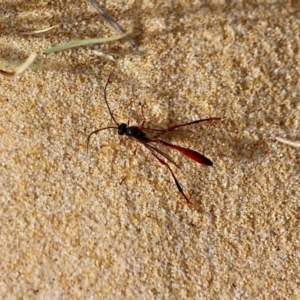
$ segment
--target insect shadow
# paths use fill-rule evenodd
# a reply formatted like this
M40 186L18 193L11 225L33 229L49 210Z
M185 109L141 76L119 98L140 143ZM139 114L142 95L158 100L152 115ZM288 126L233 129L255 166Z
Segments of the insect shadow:
M193 203L189 199L184 192L179 182L169 164L170 162L177 167L180 168L179 166L165 150L161 150L156 146L161 145L165 146L165 148L174 149L178 151L185 156L195 161L200 164L207 166L211 166L213 165L212 161L197 151L172 144L163 140L161 137L165 134L175 131L179 128L202 122L217 120L221 120L221 118L214 117L192 121L187 123L174 125L165 129L156 129L144 127L146 121L142 110L143 120L140 126L129 126L124 123L118 123L115 118L111 110L107 100L107 89L112 73L109 76L104 88L104 99L109 113L116 126L110 126L95 130L88 135L87 140L87 153L91 136L100 132L101 131L111 129L116 129L119 135L124 135L134 139L148 149L155 158L164 166L169 170L175 182L177 188L188 204L194 207Z

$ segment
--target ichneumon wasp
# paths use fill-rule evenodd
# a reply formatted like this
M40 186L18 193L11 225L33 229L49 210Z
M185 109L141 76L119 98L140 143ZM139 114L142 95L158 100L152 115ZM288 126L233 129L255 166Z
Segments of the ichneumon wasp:
M176 150L185 156L205 166L211 166L213 165L212 161L197 151L176 145L172 144L161 139L162 135L175 131L179 128L202 122L217 120L222 119L216 117L201 119L186 123L172 126L165 129L153 129L144 127L145 122L145 118L140 126L129 126L124 123L118 123L115 118L111 110L107 100L107 87L110 81L111 74L110 74L104 88L104 99L109 113L116 126L110 126L96 130L90 133L87 138L87 152L88 150L89 142L92 135L96 134L103 130L112 129L117 129L119 135L123 136L124 135L134 139L141 144L146 147L157 160L169 170L175 182L177 188L188 204L194 206L193 204L185 194L180 184L173 171L168 163L169 162L179 167L169 154L159 149L156 145L162 145L168 148ZM146 132L154 132L154 136L150 137ZM143 111L142 113L144 118Z

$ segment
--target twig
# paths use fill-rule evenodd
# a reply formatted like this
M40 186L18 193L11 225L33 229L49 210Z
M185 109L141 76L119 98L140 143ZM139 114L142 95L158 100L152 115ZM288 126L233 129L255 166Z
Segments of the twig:
M123 35L127 32L108 14L108 13L103 6L101 6L94 0L87 0L99 13L102 18L110 24L113 29L117 32L122 35ZM137 50L138 48L138 44L128 35L127 34L124 38L126 39L129 44L130 42L130 44L134 50Z

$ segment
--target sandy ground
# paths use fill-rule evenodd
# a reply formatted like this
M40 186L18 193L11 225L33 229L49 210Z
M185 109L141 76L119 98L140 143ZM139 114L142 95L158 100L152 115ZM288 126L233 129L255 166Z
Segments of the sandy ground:
M39 54L37 62L21 76L14 78L0 77L1 103L0 128L0 294L2 299L293 299L300 299L300 254L299 199L300 149L276 141L276 135L299 141L300 6L296 1L252 1L248 4L222 1L131 1L117 0L104 2L107 9L140 45L139 51L133 51L125 41L71 50L46 56L42 50L54 45L77 39L111 36L114 32L85 1L0 1L0 68L10 70L34 51ZM171 166L184 190L197 209L190 208L178 191L168 170L156 160L142 144L137 148L134 140L118 136L116 130L105 130L91 138L88 156L86 152L87 135L95 129L114 125L105 106L103 90L109 74L114 71L108 91L108 100L117 122L140 124L142 105L148 127L161 128L211 116L222 117L222 121L208 122L190 126L189 134L167 137L174 143L197 150L214 162L214 167L204 167L174 151L168 152L181 168ZM61 26L45 34L22 36L20 32L46 28L56 24ZM92 48L114 55L116 62L106 62L92 53Z

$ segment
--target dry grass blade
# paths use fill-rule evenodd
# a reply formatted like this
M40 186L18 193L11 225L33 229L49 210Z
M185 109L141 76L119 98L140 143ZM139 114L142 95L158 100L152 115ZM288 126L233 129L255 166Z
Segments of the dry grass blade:
M37 56L37 53L31 53L25 62L19 66L13 71L10 71L0 70L0 74L7 77L14 77L20 75L22 73L33 63Z
M124 35L108 37L106 38L100 38L81 40L77 40L73 41L60 45L55 46L47 49L44 51L44 54L48 54L62 51L77 47L84 46L101 43L105 43L118 40L123 38L127 36L127 34L124 34Z
M43 33L50 31L55 28L58 28L59 26L59 24L56 24L56 25L43 29L39 30L24 32L20 32L21 35L31 35Z
M292 141L288 139L279 137L276 137L276 140L282 142L282 143L290 145L296 147L300 147L300 141Z

